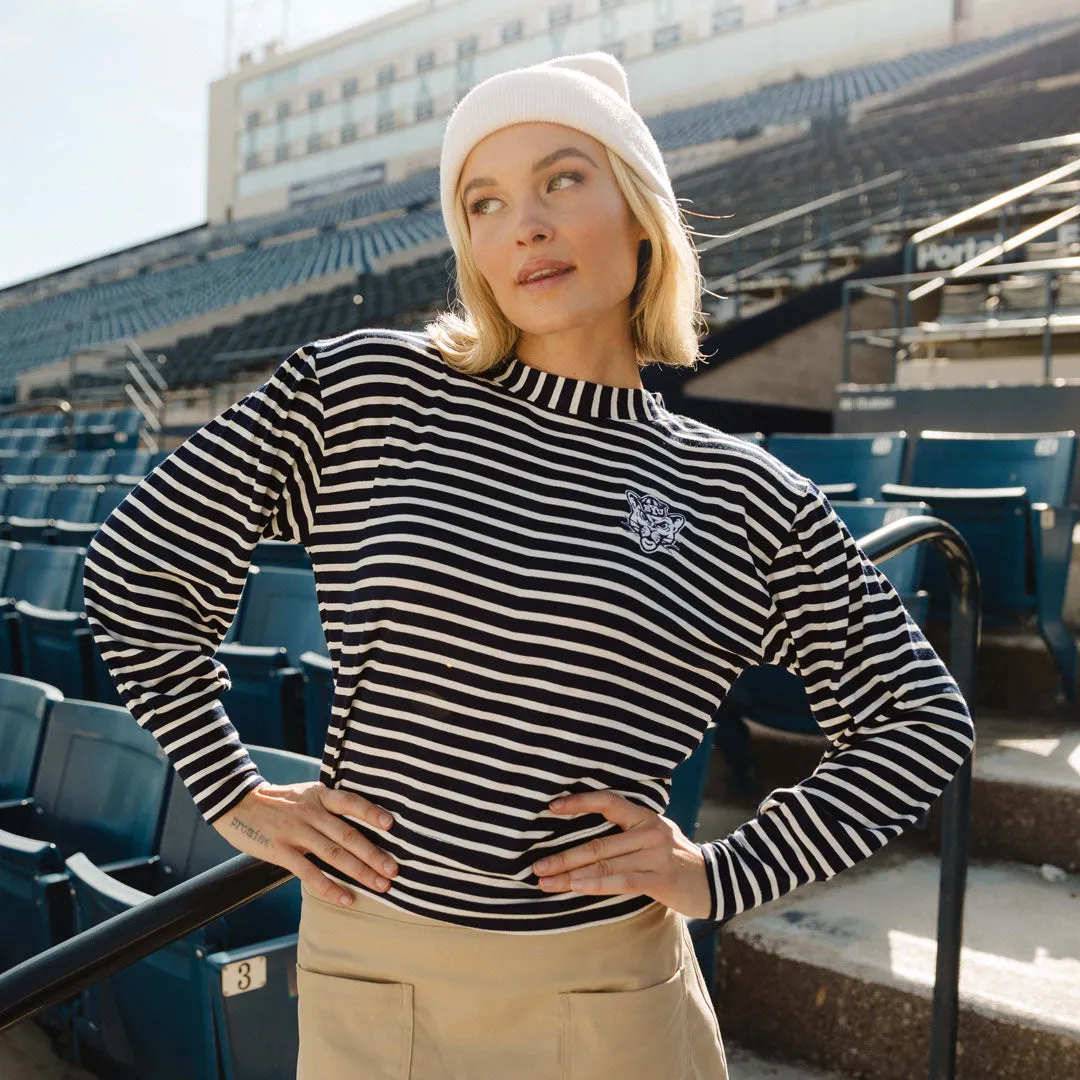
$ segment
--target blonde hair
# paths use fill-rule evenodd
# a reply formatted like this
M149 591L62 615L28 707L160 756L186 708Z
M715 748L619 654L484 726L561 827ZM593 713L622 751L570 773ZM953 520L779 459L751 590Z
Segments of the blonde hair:
M697 253L681 208L670 204L646 186L637 173L619 155L605 146L614 176L631 212L650 237L639 244L638 274L631 297L630 319L633 344L641 368L651 363L693 368L704 359L699 347L700 339L709 329L700 305L705 284ZM514 350L521 332L502 312L487 282L477 267L468 244L457 256L455 287L464 312L444 311L423 327L450 366L463 373L481 376ZM452 211L465 238L470 235L466 209L456 197Z

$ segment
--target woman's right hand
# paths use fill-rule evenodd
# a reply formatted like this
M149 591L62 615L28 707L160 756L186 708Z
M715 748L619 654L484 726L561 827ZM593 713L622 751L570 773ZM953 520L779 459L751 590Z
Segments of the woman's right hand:
M387 812L358 794L329 788L319 781L282 785L266 782L246 793L242 800L211 824L236 849L287 869L307 884L309 889L332 903L351 904L352 894L334 882L305 855L310 852L329 865L376 890L385 891L398 868L391 856L366 838L353 825L333 815L347 815L382 831L393 823L392 815L386 825L379 819Z

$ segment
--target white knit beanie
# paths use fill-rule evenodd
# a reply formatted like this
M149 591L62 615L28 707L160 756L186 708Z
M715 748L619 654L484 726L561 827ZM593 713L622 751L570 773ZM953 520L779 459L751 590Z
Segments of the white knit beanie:
M514 124L528 122L550 122L578 129L611 148L633 168L649 188L670 202L676 216L678 206L662 154L649 128L631 105L628 80L623 66L609 53L598 51L557 57L541 63L497 74L476 85L462 98L449 118L443 140L440 165L440 196L445 228L458 258L468 237L460 235L451 210L465 159L476 144L491 133Z

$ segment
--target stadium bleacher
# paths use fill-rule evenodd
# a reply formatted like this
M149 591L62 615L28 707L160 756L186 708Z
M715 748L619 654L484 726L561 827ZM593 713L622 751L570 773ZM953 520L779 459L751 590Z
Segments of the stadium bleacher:
M1062 947L1044 998L1026 966L1043 939L1011 947L983 913L999 898L1024 920L1052 925L1080 867L1080 665L1078 661L1080 509L1069 501L1079 446L1075 430L972 432L890 428L847 435L778 430L737 432L817 483L857 539L895 521L930 515L952 524L972 549L982 588L977 760L971 828L973 905L965 977L974 981L996 948L1028 999L1012 999L997 967L990 972L996 1021L986 1018L987 991L963 997L963 1052L981 1080L1080 1075L1080 1030L1069 1010L1080 1005L1080 954ZM128 407L74 411L70 430L59 411L0 415L0 910L0 971L231 858L237 851L206 824L152 741L123 707L82 612L81 571L86 545L111 512L170 451L142 448L143 414ZM1064 20L779 85L648 119L664 151L738 138L740 156L679 175L675 192L698 213L726 215L740 227L899 168L906 178L898 236L1067 161L1076 149L1037 149L1021 157L1005 147L1061 134L1080 112L1080 25ZM369 325L416 329L447 300L447 254L374 274L375 260L443 236L435 173L424 172L399 183L293 210L180 234L0 292L0 384L80 347L145 332L353 267L357 279L163 346L168 387L182 392L261 370L303 342ZM934 890L943 824L938 808L855 873L713 928L694 943L726 1037L865 1077L876 1024L886 1027L900 1061L889 1077L916 1075L903 1056L927 1021L934 941L925 899ZM37 1016L69 1058L104 1077L292 1080L296 1057L295 957L301 890L293 880ZM316 779L336 689L308 555L300 545L264 540L257 545L235 618L217 653L233 683L221 701L263 774L278 784ZM800 679L784 668L754 667L733 685L703 743L676 772L669 814L687 836L723 836L746 820L764 794L817 769L826 748ZM947 631L951 600L942 557L918 543L880 565L916 623L937 646ZM1045 298L1026 278L944 286L940 322L1027 314ZM800 245L805 225L797 219L742 246L703 251L706 280ZM114 376L86 372L31 391L32 401L110 385ZM835 231L886 208L885 190L834 212ZM1057 279L1056 309L1080 311L1080 273ZM755 135L800 121L808 130L780 144L755 147ZM891 923L873 921L896 896L904 909ZM240 978L261 980L258 994L237 992ZM61 765L92 746L76 771ZM864 941L870 958L849 960ZM261 247L307 229L317 233Z
M91 277L75 274L70 286L53 296L42 296L46 284L27 284L0 291L0 384L82 347L129 337L352 267L368 277L376 258L437 239L444 231L438 200L437 171L430 171L397 184L273 218L215 226L163 244L168 260L163 267L152 246L142 249L135 274L108 281L109 263L98 259ZM1037 137L1049 117L996 99L989 108L963 101L964 122L958 125L952 112L927 118L903 115L862 135L860 127L841 137L832 157L815 134L682 179L675 187L680 198L693 190L695 212L732 214L745 224L843 185L853 176L872 176L901 164L911 167L957 150L958 140L971 149ZM1068 25L1065 19L986 38L753 92L740 97L648 118L662 151L716 141L742 131L837 115L867 96L897 89ZM395 273L386 285L402 309L423 297L430 305L444 301L445 272L423 275L432 292L417 293L416 284ZM953 180L932 167L916 180L910 196L930 208L940 205ZM1080 91L1074 85L1054 92L1053 116L1076 114ZM1044 49L1067 56L1071 39L1034 48L1036 65ZM264 241L318 229L286 245L260 246ZM972 175L961 196L997 179ZM245 250L208 260L208 252L242 244ZM286 325L284 336L272 344L303 339L301 332ZM189 385L193 378L176 370L170 385ZM356 220L394 212L399 214L355 226ZM706 262L702 264L707 276L727 270ZM199 371L198 379L213 378L213 367ZM282 314L284 322L296 321L296 310ZM135 268L129 253L125 275Z

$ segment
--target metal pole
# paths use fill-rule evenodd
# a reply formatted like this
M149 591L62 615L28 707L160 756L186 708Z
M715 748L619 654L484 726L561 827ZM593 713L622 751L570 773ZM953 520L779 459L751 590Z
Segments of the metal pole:
M231 70L232 40L234 16L233 7L233 0L226 0L225 9L225 39L224 43L225 53L225 74L228 75Z
M850 311L851 297L851 283L845 280L842 284L842 382L851 383L850 364L850 333L851 315Z
M954 1080L956 1071L956 1052L959 1012L959 985L964 905L967 875L973 751L967 757L942 796L941 856L935 981L933 994L929 1065L929 1080ZM950 582L951 604L949 668L969 706L973 711L976 695L977 658L981 635L981 600L979 575L973 562L954 555L946 560Z
M1048 269L1045 273L1045 313L1046 320L1043 336L1043 370L1044 382L1049 382L1051 377L1052 359L1052 339L1050 319L1053 306L1053 282L1056 272Z

